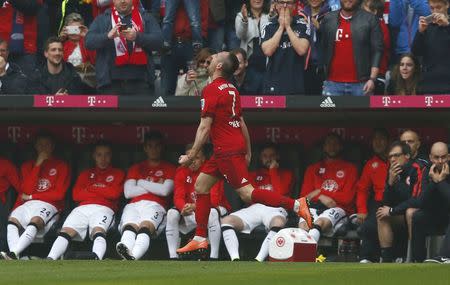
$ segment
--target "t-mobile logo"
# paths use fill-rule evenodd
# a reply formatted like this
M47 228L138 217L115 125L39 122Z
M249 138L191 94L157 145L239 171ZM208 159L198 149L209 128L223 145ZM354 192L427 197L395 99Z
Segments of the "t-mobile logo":
M382 99L383 106L388 107L391 102L391 101L390 97L384 96Z
M256 98L255 96L255 102L257 107L261 107L264 101L263 97L261 97L257 96Z
M433 102L433 97L431 96L425 96L425 102L427 107L430 107Z
M46 102L48 106L53 106L53 104L55 101L55 100L54 96L46 96Z
M336 34L336 36L335 41L338 42L339 42L343 35L343 29L337 29Z
M96 97L94 96L88 96L87 101L88 101L88 105L90 106L94 106L96 101Z

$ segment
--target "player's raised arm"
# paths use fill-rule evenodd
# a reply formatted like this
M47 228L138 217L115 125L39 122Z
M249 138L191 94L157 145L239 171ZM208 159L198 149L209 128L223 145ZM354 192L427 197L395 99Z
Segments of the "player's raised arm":
M187 155L181 155L179 159L179 163L182 165L188 166L206 142L209 136L211 128L211 126L213 122L213 118L208 116L204 116L206 117L202 117L196 133L194 144L189 154Z

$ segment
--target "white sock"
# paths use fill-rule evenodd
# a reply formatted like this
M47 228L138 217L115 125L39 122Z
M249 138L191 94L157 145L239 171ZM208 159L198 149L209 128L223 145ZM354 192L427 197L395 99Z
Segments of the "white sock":
M48 255L48 257L54 260L56 260L60 258L65 252L66 251L69 244L69 240L59 235L53 244L51 249Z
M12 224L8 224L7 229L7 241L10 252L16 246L18 241L20 237L19 234L19 230L17 226Z
M198 236L194 236L193 240L200 242L204 241L205 240L207 239L204 237Z
M171 209L167 212L166 236L166 238L168 247L169 255L170 258L178 258L178 254L176 252L180 245L179 230L179 224L181 215L180 214L177 210Z
M100 260L102 260L104 256L106 251L107 245L106 239L102 236L99 235L94 239L93 244L92 250L97 256Z
M209 217L208 226L208 235L210 243L210 258L215 258L216 260L219 256L219 252L221 236L221 232L219 216L217 210L213 209L211 209Z
M120 242L124 244L130 251L132 250L135 244L136 238L136 233L132 231L128 230L125 230L122 235L121 240Z
M316 242L318 242L320 238L320 233L318 229L314 228L310 230L309 233L313 238Z
M275 231L269 231L269 232L264 240L262 244L259 252L255 259L261 262L265 260L269 254L269 244L271 240L276 233Z
M28 225L25 230L23 234L20 237L15 247L12 248L11 252L14 252L17 256L31 244L35 237L38 231L37 227L33 225Z
M141 258L147 251L149 249L150 243L150 238L148 234L144 233L141 233L137 235L135 244L132 251L132 256L137 260Z
M235 230L229 229L226 230L222 232L222 233L225 245L230 256L230 260L240 259L239 252L239 242L236 235Z

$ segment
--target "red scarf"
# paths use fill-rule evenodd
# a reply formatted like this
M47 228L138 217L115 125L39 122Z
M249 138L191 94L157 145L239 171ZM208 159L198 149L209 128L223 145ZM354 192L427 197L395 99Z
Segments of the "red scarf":
M147 65L147 56L144 50L133 41L133 51L130 56L129 52L126 39L121 36L114 38L114 42L116 51L116 55L115 62L116 66L120 66L132 64L133 65ZM143 22L142 17L138 10L133 7L132 10L132 24L134 29L138 32L144 32ZM117 10L113 6L111 13L111 19L113 27L121 22Z
M18 19L22 19L24 27L23 31L24 35L24 49L25 53L31 54L35 54L37 49L37 20L35 15L31 16L24 15L24 14L14 8L9 2L5 2L2 7L0 5L0 17L1 21L0 28L0 38L9 41L11 36L13 21L14 14L14 10L16 10ZM38 4L42 4L42 0L38 0Z

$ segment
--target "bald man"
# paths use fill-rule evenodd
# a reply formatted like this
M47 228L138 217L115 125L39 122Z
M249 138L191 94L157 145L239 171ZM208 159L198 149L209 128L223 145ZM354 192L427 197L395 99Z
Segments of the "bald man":
M431 165L424 170L422 193L419 197L419 210L413 214L411 224L411 237L412 261L419 262L423 262L426 256L425 240L427 235L438 234L442 234L445 230L449 222L450 204L450 194L449 155L447 143L437 142L432 145L429 157ZM448 231L446 238L447 242L443 244L440 256L450 257L450 235ZM433 258L434 262L442 263L441 257Z
M419 164L422 168L428 166L429 162L425 159L420 157L419 154L419 149L421 145L421 142L420 137L417 132L416 132L412 130L405 130L400 136L400 141L404 142L410 146L411 152L411 159L415 162Z

